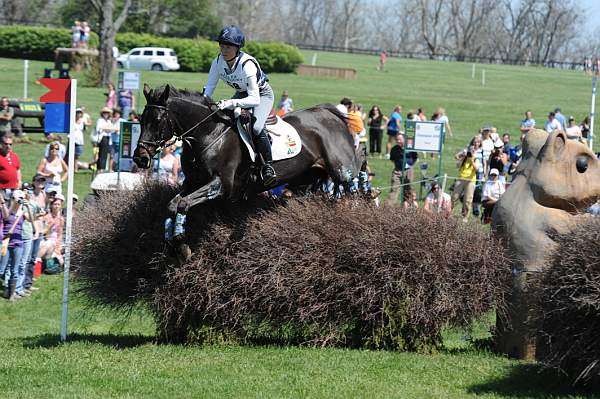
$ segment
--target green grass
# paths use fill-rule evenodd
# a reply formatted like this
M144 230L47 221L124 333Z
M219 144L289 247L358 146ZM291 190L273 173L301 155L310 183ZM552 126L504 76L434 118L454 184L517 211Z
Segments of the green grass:
M585 397L584 393L572 391L566 383L538 372L538 366L510 360L473 347L464 337L487 338L486 330L493 322L492 316L477 323L471 332L453 328L445 332L445 349L433 355L335 349L234 346L193 346L159 345L154 343L155 326L149 312L138 308L126 317L107 310L87 307L81 298L73 298L70 307L70 340L65 344L58 344L62 286L62 276L44 276L37 284L42 288L31 297L13 304L0 300L0 393L20 398L107 397L131 398L164 397L355 397L454 398L482 396L487 398L534 397L570 398ZM463 146L482 124L495 124L501 133L508 131L517 139L519 123L525 110L531 109L539 123L543 122L545 113L559 105L565 113L581 118L588 112L590 79L577 72L493 65L477 66L486 69L487 85L482 88L479 71L477 80L471 80L471 64L388 59L387 72L377 72L378 57L327 53L318 53L318 65L356 67L359 79L350 81L279 74L269 75L277 94L287 88L297 109L325 102L337 103L344 95L354 98L368 110L372 104L379 104L387 114L397 102L407 110L423 107L429 115L439 106L446 107L455 136L448 139L444 152L444 172L455 174L451 155ZM207 74L143 72L141 80L153 86L169 82L179 88L201 89ZM2 96L20 97L22 93L22 61L0 59ZM43 144L18 144L15 149L22 159L24 178L31 177L43 152ZM78 105L85 105L95 119L104 99L104 89L80 87ZM389 161L374 159L371 166L377 174L375 185L388 186L392 165ZM30 62L30 96L37 99L46 90L32 83L50 63ZM81 195L89 191L90 174L76 174L76 192ZM232 93L221 85L215 97L224 98ZM92 156L88 145L84 159ZM310 60L313 52L305 52L305 59Z

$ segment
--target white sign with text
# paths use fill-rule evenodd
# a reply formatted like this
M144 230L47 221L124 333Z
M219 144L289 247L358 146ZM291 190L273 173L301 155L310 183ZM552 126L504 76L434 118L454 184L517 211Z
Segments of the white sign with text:
M443 123L431 122L416 122L415 127L414 150L417 151L440 152L443 138Z

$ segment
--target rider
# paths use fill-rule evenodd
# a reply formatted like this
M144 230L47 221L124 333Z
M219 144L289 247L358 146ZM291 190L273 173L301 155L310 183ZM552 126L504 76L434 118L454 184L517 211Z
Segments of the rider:
M217 39L220 47L220 53L212 62L204 94L208 96L212 95L220 79L236 90L232 99L222 100L217 103L218 109L252 108L255 119L253 130L256 149L262 156L264 163L261 173L265 187L273 184L277 177L272 166L272 156L270 142L265 127L265 122L274 104L274 95L266 74L261 69L256 59L240 50L245 45L245 37L243 33L237 26L232 25L223 28Z

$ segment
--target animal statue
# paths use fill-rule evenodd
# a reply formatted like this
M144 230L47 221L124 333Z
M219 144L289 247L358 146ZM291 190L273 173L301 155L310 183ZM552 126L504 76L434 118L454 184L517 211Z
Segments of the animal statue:
M600 197L600 164L594 153L584 143L568 139L563 131L555 131L550 134L541 130L531 130L527 135L523 144L523 156L510 186L495 206L492 216L492 228L495 234L502 238L514 260L512 292L509 296L509 307L507 317L499 317L497 346L500 351L513 357L532 360L536 357L535 327L533 323L532 305L527 294L530 287L528 280L536 273L543 271L546 265L545 256L554 246L550 234L555 233L568 233L573 225L586 216L580 212L592 204Z
M178 90L169 85L154 89L144 84L144 93L147 103L141 116L141 133L133 158L139 168L149 168L156 153L177 138L183 140L182 168L185 178L181 191L169 204L169 209L176 223L174 231L179 243L183 242L183 229L181 217L192 207L217 198L233 202L270 188L263 185L257 165L252 159L252 152L237 131L241 128L232 111L219 111L210 98L201 94ZM273 165L278 177L278 184L288 183L292 187L304 184L316 183L316 179L328 176L338 185L348 185L359 176L360 167L352 137L348 129L345 117L332 105L320 105L311 108L286 114L283 119L296 130L301 140L301 150L293 157L274 161ZM189 248L183 245L181 251L189 253Z

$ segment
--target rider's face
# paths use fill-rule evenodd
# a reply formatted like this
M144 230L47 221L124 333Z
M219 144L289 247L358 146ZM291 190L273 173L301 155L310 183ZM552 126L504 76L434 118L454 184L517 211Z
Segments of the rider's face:
M220 50L223 57L226 61L232 60L237 54L238 48L239 47L231 45L222 43L218 46L220 46Z

